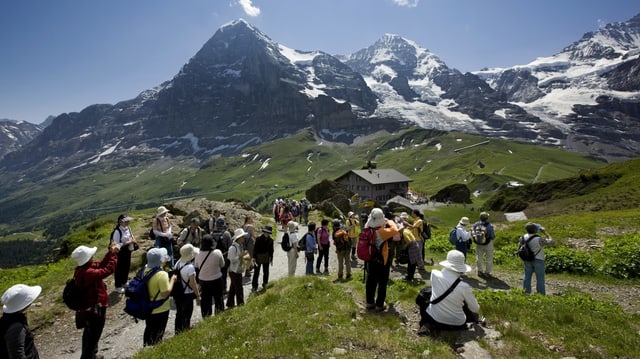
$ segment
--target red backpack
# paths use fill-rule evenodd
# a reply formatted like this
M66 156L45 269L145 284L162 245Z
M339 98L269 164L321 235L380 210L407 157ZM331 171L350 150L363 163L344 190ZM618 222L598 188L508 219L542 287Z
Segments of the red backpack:
M375 246L376 235L374 229L367 227L360 233L357 244L356 253L358 258L366 262L371 261L374 257L378 250Z

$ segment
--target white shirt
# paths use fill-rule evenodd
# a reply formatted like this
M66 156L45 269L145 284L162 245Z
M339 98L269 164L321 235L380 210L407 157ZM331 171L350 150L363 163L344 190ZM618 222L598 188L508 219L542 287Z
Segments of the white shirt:
M113 240L118 246L120 248L126 243L132 240L132 235L129 227L127 226L122 226L120 225L115 231L113 235Z
M469 309L474 313L478 313L480 307L473 294L471 286L462 280L451 293L441 301L428 307L426 312L439 323L451 325L455 326L462 325L466 322L466 316L463 310L464 303L466 303ZM431 271L432 300L437 298L445 292L461 274L444 267L442 271L434 270Z
M199 279L205 281L212 281L218 279L222 277L222 273L221 271L225 264L225 261L221 251L218 248L212 251L214 252L206 251L200 251L196 257L194 261L196 267L200 268Z
M471 233L466 230L465 226L458 224L456 227L456 234L459 242L468 242L471 237Z
M180 269L180 278L177 279L182 281L185 288L184 293L187 294L193 293L193 291L189 285L189 281L190 277L196 275L195 266L190 262L185 264L183 261L179 261L174 265L174 269Z
M234 242L229 249L228 254L228 258L230 262L229 271L236 273L243 273L244 269L243 267L242 260L243 260L241 256L243 250L241 245L237 242Z

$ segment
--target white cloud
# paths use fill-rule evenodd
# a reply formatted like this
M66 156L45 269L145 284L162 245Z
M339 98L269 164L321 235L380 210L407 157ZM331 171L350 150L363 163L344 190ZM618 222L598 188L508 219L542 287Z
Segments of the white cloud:
M254 6L252 2L252 0L238 0L239 5L243 8L243 10L248 16L255 17L259 15L261 11L260 8Z
M393 4L394 3L399 6L410 7L412 7L413 8L418 6L419 0L393 0Z

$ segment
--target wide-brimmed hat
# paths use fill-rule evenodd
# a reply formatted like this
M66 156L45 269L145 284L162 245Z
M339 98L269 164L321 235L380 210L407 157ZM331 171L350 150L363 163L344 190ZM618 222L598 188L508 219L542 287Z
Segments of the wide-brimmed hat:
M400 217L401 218L404 220L406 220L409 216L407 212L401 212Z
M169 213L169 211L165 206L162 206L158 207L157 211L157 215L159 216L165 214L165 213Z
M385 217L383 211L379 208L374 208L369 215L368 219L365 225L367 227L371 228L375 228L383 226L385 223Z
M263 233L272 234L273 232L273 230L271 226L267 225L266 224L262 230Z
M450 269L456 272L462 273L466 273L471 271L471 267L465 263L465 257L463 253L457 250L452 250L447 253L447 259L439 263L442 267Z
M289 221L287 224L288 230L289 232L293 232L297 230L298 226L298 223L294 221Z
M240 238L243 237L244 237L248 234L241 228L239 228L234 231L234 233L233 240L235 241Z
M459 220L459 224L465 225L469 225L469 218L467 217L461 217L460 222Z
M166 248L151 248L147 253L146 258L147 256L147 266L150 268L159 267L164 262L168 260L169 258Z
M39 286L29 286L22 284L15 284L4 292L1 298L3 305L3 313L14 313L22 310L30 305L40 295L42 288Z
M489 216L490 216L488 212L481 212L479 218L484 221L488 220Z
M347 217L352 217L354 214L354 212L350 211L349 210Z
M193 244L186 244L180 248L180 261L184 263L186 263L194 259L197 254L198 254L200 250L192 245Z
M133 218L126 215L122 214L118 217L118 223L122 223L131 221L132 219Z
M86 246L81 245L72 251L71 257L76 261L78 266L82 266L88 262L95 254L97 250L97 247L90 248Z

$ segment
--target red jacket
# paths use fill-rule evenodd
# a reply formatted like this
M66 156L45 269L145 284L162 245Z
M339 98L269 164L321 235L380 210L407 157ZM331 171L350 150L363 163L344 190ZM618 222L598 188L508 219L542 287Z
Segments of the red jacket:
M98 304L102 307L108 307L108 295L106 285L103 280L105 278L114 273L117 263L117 254L108 251L101 262L88 261L85 265L76 267L74 275L79 286L86 288L88 289L87 301L88 307L92 307Z

